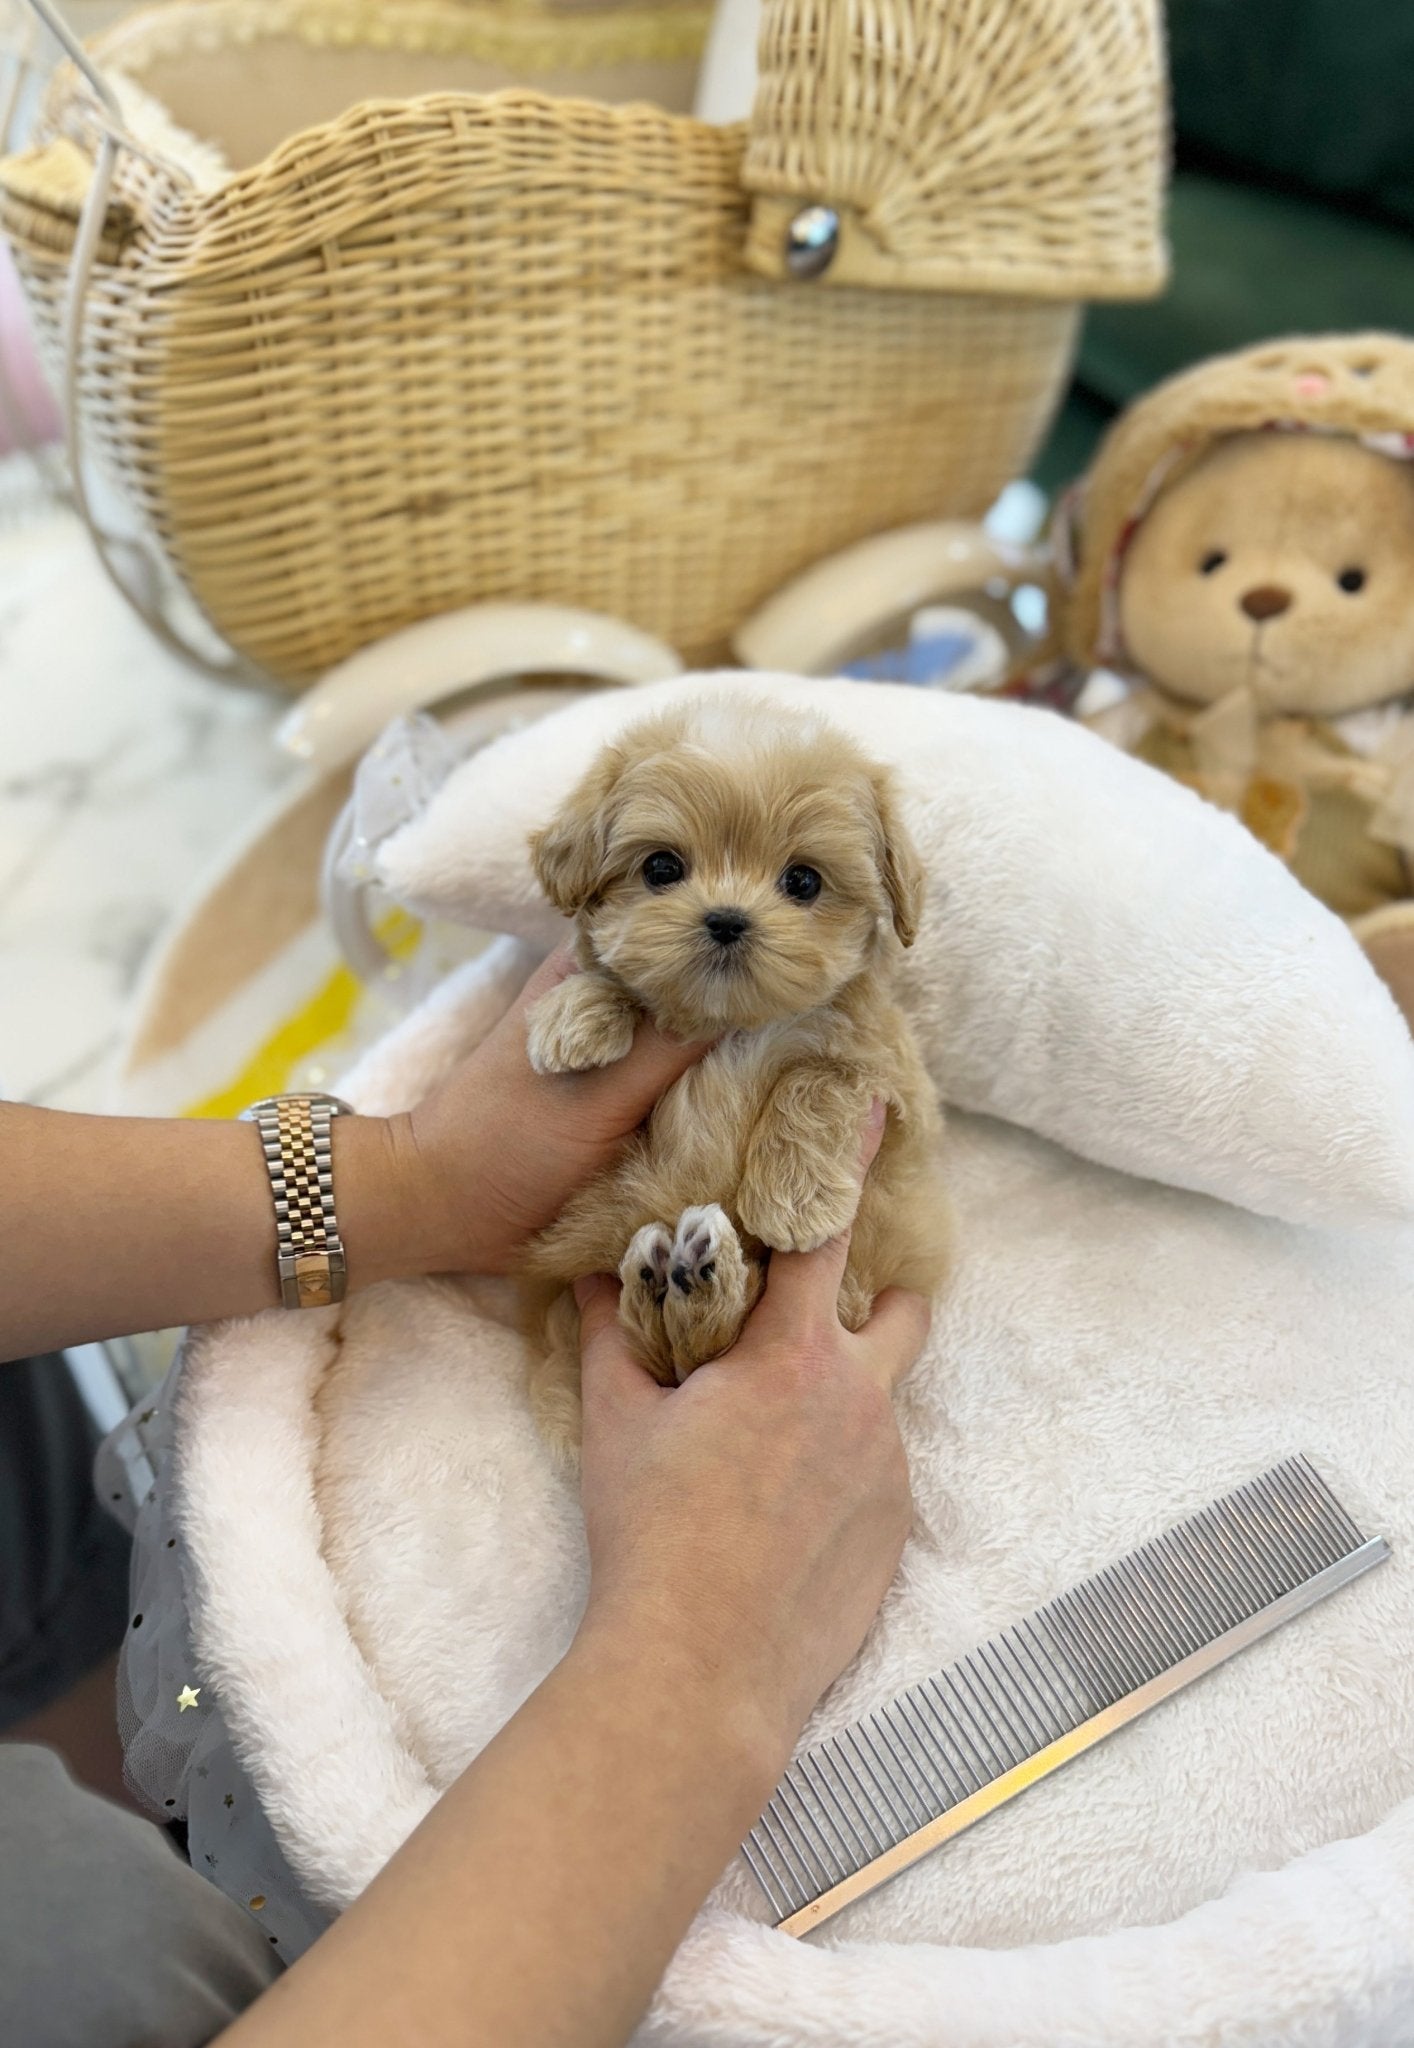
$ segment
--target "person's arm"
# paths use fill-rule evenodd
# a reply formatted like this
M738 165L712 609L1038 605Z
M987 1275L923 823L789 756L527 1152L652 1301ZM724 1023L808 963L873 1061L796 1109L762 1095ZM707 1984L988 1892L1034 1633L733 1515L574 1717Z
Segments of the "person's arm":
M50 1351L81 1341L253 1312L277 1304L274 1213L258 1132L240 1122L86 1116L0 1102L0 1359ZM495 1030L436 1093L407 1117L339 1119L333 1125L335 1199L347 1256L349 1291L382 1279L446 1270L503 1271L520 1243L557 1213L569 1193L608 1160L659 1095L705 1048L678 1045L644 1024L626 1060L597 1074L536 1076L525 1054L525 1008L573 967L567 952L546 963Z
M633 1362L615 1320L616 1286L602 1278L585 1288L583 1494L592 1568L588 1611L569 1654L449 1791L362 1897L221 2041L237 2048L608 2048L627 2040L692 1917L769 1799L813 1702L857 1650L897 1565L910 1515L906 1468L888 1394L920 1349L928 1313L917 1296L885 1296L863 1332L846 1334L834 1313L846 1246L838 1241L813 1254L774 1257L765 1294L733 1350L669 1393Z

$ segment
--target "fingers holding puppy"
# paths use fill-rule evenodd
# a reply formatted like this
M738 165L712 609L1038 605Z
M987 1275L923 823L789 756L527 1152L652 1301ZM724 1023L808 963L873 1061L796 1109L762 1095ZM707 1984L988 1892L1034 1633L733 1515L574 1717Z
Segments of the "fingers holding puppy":
M931 1324L931 1304L924 1295L896 1287L878 1296L869 1319L851 1339L871 1377L891 1391L900 1385L923 1351Z

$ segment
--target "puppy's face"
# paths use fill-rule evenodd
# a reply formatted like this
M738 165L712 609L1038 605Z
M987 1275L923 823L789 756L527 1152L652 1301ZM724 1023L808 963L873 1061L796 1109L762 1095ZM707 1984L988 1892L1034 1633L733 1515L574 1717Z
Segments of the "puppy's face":
M710 1036L799 1014L827 1002L871 959L889 931L911 944L923 895L921 866L895 820L886 775L830 729L737 702L667 714L631 732L602 755L557 819L531 842L538 878L556 907L576 917L597 961L621 980L663 1027L678 1036Z

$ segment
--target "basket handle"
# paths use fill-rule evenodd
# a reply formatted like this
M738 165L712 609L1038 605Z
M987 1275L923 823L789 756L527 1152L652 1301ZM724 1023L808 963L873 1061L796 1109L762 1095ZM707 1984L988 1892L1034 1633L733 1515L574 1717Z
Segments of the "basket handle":
M160 601L165 570L143 541L109 533L95 514L85 475L79 383L87 293L100 237L107 217L119 155L125 149L186 184L192 183L189 172L135 140L125 125L119 96L52 0L24 0L30 12L59 45L96 96L100 142L72 248L61 329L63 371L62 418L71 498L111 582L152 633L175 655L221 681L256 684L267 681L247 660L233 652L226 660L212 654L175 629ZM9 151L25 71L33 65L33 55L21 52L5 113L4 144Z
M671 647L622 620L580 608L540 602L484 602L420 620L348 656L302 696L277 729L276 740L290 754L324 775L349 766L391 721L425 711L446 700L530 676L589 677L615 685L640 685L680 675L684 664Z
M831 676L879 631L905 614L987 587L1010 593L1024 584L1045 583L1046 568L1040 550L995 540L980 523L935 520L871 536L807 568L764 603L733 635L733 651L749 669Z
M87 82L112 123L121 130L123 125L122 112L116 93L52 0L25 0L30 11L48 31Z

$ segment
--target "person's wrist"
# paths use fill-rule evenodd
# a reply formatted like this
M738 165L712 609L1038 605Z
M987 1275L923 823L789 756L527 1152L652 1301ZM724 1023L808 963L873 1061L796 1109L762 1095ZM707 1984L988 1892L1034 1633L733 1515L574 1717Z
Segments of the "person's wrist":
M421 1145L411 1116L405 1113L386 1117L358 1116L335 1121L333 1147L335 1204L347 1257L350 1292L384 1280L462 1269L472 1264L473 1249L458 1231L452 1205L435 1166Z
M620 1675L640 1701L659 1707L678 1727L712 1752L716 1767L729 1773L759 1811L789 1762L804 1717L793 1712L777 1684L739 1646L730 1654L721 1647L714 1630L695 1631L690 1614L680 1610L671 1616L658 1602L598 1602L592 1596L569 1653L577 1668L612 1679Z

